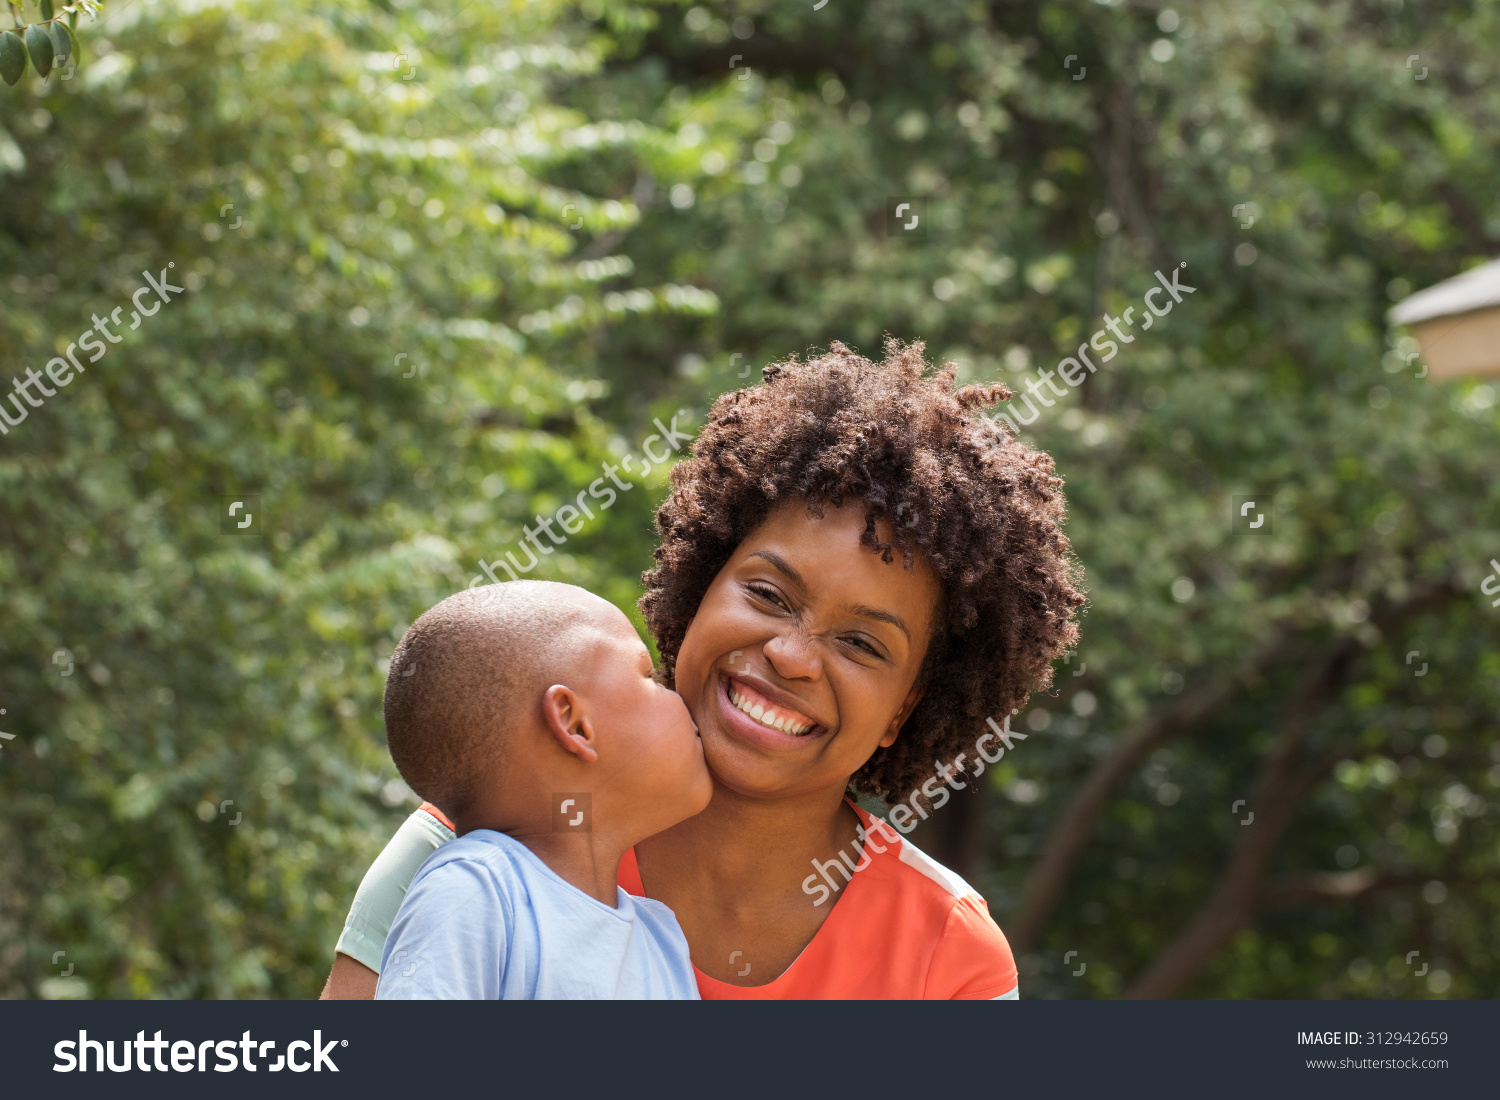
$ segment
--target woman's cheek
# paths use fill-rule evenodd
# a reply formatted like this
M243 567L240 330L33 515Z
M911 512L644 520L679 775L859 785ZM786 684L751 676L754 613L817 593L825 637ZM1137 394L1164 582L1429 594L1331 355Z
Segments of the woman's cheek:
M699 679L698 669L700 664L699 653L700 652L698 622L704 613L704 609L700 608L698 615L689 626L678 652L674 670L677 692L687 698L688 694L687 686L689 682Z
M674 671L674 688L684 701L696 722L698 717L695 708L702 704L702 683L703 677L700 664L692 653L684 651L680 655Z
M844 686L838 694L840 705L839 717L843 728L858 733L847 743L853 767L860 767L880 747L879 742L889 729L890 717L900 702L888 697L888 684L878 681Z

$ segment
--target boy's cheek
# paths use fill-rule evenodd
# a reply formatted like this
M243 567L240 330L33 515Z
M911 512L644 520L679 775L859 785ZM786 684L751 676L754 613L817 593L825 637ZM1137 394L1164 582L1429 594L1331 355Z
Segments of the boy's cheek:
M680 757L698 741L696 727L685 707L675 704L667 707L660 706L642 711L646 718L642 741L643 747L649 745L652 752L664 758Z

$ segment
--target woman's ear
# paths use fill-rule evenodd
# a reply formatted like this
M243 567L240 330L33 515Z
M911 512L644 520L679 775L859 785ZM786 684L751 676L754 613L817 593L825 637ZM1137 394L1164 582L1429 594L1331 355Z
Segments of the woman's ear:
M572 689L560 684L549 687L544 694L542 706L544 722L549 731L562 748L587 763L594 763L598 758L596 733L583 701Z
M914 685L900 708L894 717L888 730L879 743L880 747L890 747L897 739L904 723L911 714L925 693L925 685Z

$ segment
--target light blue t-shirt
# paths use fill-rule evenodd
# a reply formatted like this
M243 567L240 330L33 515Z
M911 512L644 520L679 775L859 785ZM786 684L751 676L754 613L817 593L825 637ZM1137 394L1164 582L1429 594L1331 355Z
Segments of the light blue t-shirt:
M521 842L496 831L476 830L441 847L423 862L402 902L384 946L376 999L699 999L686 939L671 909L652 899L632 896L617 887L617 907L612 909L561 878Z

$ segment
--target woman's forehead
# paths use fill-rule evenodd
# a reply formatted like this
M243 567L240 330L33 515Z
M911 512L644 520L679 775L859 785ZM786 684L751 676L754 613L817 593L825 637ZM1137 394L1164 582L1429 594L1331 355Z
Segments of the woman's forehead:
M823 504L821 517L810 513L807 503L799 499L780 504L738 547L735 558L762 560L813 597L831 589L865 589L860 602L873 605L875 594L911 606L934 607L942 586L930 564L918 553L908 570L902 554L893 554L890 563L861 541L866 527L866 510L862 502L837 507ZM877 520L877 537L885 543L893 533L889 524Z

